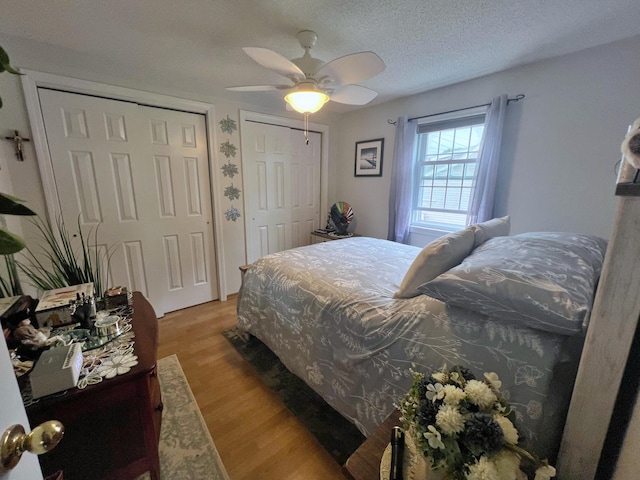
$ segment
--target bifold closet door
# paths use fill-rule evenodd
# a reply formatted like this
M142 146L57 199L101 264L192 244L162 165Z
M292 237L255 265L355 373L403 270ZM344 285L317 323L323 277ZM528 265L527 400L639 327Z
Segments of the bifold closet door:
M218 298L213 230L213 221L205 119L203 115L143 106L133 103L39 88L39 93L58 197L63 217L68 230L76 230L78 221L85 236L98 227L98 239L102 250L111 252L109 285L125 285L132 290L141 291L151 302L158 315Z
M244 177L245 223L247 242L247 260L249 264L264 255L295 247L311 244L310 233L319 226L321 139L321 133L310 132L308 145L301 130L244 120L241 126L243 173Z

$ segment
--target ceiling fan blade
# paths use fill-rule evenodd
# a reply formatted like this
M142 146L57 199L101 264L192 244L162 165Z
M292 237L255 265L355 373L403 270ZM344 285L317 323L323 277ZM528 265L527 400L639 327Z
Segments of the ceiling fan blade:
M306 78L305 75L301 69L288 59L274 51L265 48L257 47L244 47L243 50L255 61L259 64L276 72L281 75L296 81Z
M370 102L377 96L376 92L368 88L358 85L345 85L334 92L330 96L331 101L344 104L353 105L364 105Z
M282 90L289 89L293 87L293 85L248 85L244 86L238 86L226 87L226 90L235 91L263 91Z
M336 59L329 62L319 69L314 76L317 80L321 82L323 77L328 77L335 83L339 85L347 85L362 82L384 71L386 67L381 58L373 52L361 52L344 56Z

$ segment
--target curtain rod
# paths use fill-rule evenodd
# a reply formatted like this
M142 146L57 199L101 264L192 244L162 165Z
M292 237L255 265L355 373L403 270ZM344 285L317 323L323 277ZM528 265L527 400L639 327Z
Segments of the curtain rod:
M408 121L413 121L419 119L431 117L445 114L458 112L491 105L491 103L482 104L468 107L466 107L437 113L420 116L416 117L409 118ZM525 94L519 94L514 97L507 99L507 105L511 102L516 102L520 100L525 98ZM387 122L392 125L396 125L398 121L394 121L388 118Z

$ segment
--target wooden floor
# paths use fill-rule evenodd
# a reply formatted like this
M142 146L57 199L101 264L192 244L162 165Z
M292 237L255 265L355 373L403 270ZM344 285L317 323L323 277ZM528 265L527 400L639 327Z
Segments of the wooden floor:
M230 477L234 480L251 479L268 480L305 479L345 479L342 469L276 396L260 380L251 368L220 333L236 325L236 297L231 297L227 302L213 302L166 314L159 322L160 336L158 358L176 354L184 371L217 448Z

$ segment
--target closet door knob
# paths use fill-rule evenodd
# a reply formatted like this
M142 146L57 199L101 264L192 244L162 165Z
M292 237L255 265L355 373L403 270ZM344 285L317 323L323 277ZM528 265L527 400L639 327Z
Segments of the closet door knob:
M23 426L18 424L11 426L3 433L0 444L0 471L7 472L14 468L18 463L23 453L26 451L39 455L47 452L53 449L60 441L64 434L64 425L60 422L55 420L51 420L41 424L36 427L28 434L26 434Z

